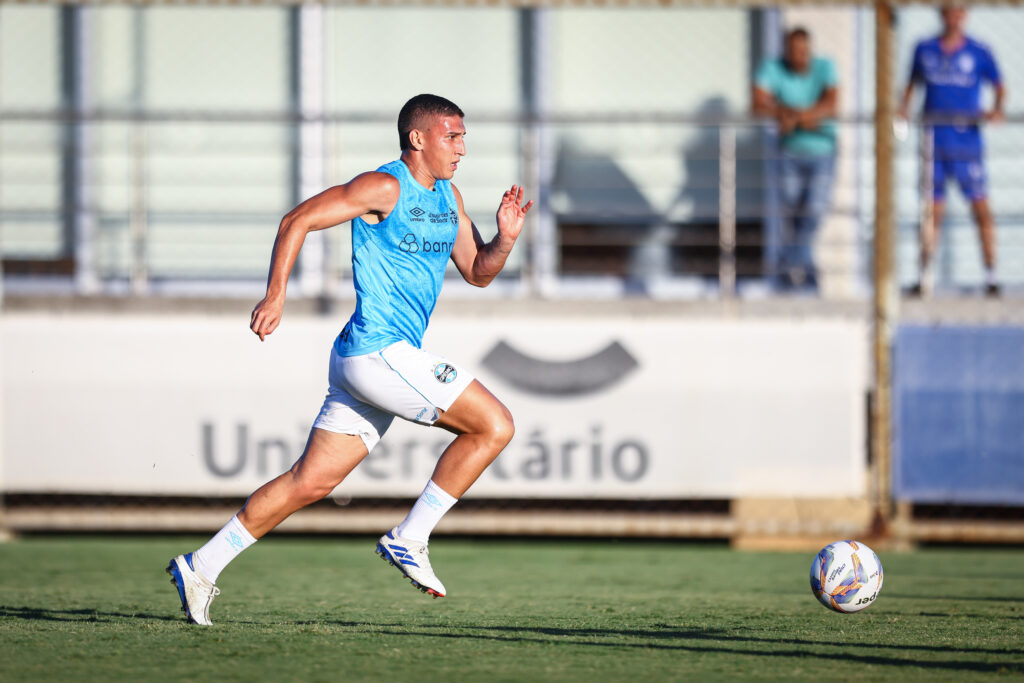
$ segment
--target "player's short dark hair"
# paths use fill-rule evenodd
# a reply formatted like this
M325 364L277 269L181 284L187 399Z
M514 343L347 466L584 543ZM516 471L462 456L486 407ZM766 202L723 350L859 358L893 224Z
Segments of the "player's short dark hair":
M446 98L430 94L421 94L412 98L405 103L400 111L398 118L398 131L400 139L400 149L406 150L411 148L409 133L414 129L422 125L421 121L428 116L454 116L465 117L464 112L455 104Z
M798 38L806 40L810 40L810 35L808 30L802 26L798 26L787 31L785 35L785 42L788 42L793 39Z

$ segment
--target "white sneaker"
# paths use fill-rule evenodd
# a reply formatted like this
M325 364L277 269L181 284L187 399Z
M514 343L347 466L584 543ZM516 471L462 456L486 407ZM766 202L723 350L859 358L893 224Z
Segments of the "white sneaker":
M192 552L184 555L179 555L171 560L166 570L171 577L171 582L176 586L182 605L182 609L191 623L207 626L212 625L209 614L209 608L214 598L220 594L220 589L196 572L192 566Z
M396 527L380 538L375 551L383 559L399 569L410 580L414 587L435 597L445 597L446 591L444 586L434 573L430 564L428 545L396 536Z

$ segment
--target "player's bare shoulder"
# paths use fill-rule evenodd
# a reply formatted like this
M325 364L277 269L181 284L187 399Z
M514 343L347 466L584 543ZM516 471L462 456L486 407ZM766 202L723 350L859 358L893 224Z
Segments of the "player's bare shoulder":
M367 209L362 218L372 224L382 221L389 215L396 205L400 196L400 182L396 177L390 174L378 171L369 171L358 175L345 185L347 197Z
M462 194L454 182L448 182L456 199L460 206L463 202Z
M457 186L453 183L450 183L451 190L456 201L458 211L460 215L460 218L469 218L466 215L463 197Z

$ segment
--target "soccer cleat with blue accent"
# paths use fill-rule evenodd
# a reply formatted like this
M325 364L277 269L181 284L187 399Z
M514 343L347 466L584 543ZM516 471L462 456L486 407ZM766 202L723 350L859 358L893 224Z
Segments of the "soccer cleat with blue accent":
M209 608L214 598L220 594L220 589L196 572L192 565L192 552L184 555L179 555L171 560L166 570L171 577L171 582L177 588L183 611L186 615L189 622L199 625L208 626L212 625L209 614Z
M395 528L388 532L380 538L375 551L383 560L396 567L411 581L412 585L421 591L436 597L445 597L446 591L444 586L433 572L429 559L429 551L426 544L398 537Z

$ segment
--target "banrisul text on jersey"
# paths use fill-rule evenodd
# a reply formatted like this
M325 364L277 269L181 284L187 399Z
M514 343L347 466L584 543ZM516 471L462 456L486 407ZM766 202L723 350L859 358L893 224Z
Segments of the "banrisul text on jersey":
M372 225L360 218L352 219L352 259L354 284L357 298L355 310L336 342L338 353L344 356L360 355L377 351L393 343L404 340L418 348L441 290L447 265L458 229L458 209L450 181L437 179L432 191L416 181L404 163L399 159L376 170L394 176L400 182L400 196L394 208L382 222Z

